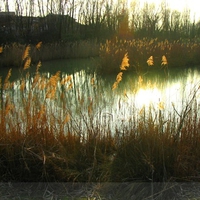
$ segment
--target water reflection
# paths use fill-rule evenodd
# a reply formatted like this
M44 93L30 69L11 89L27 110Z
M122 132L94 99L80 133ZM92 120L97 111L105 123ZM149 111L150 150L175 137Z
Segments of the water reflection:
M187 74L177 77L173 80L164 80L154 79L149 82L148 77L146 82L139 86L130 79L130 82L122 80L121 87L112 92L112 82L105 81L103 78L97 77L95 73L87 74L85 69L71 74L61 73L55 84L55 93L53 98L47 95L52 88L51 83L53 75L47 72L39 74L37 78L35 75L23 79L21 78L13 83L13 89L5 90L3 96L3 102L5 105L8 100L15 105L15 109L7 116L8 124L8 129L11 128L8 120L12 120L12 126L17 126L26 132L27 126L41 126L43 112L46 112L45 118L48 122L49 129L53 126L59 131L72 132L83 135L89 131L95 131L92 129L97 129L103 134L109 131L114 132L118 129L119 133L123 128L131 128L141 120L148 120L150 116L155 123L160 123L160 120L165 121L169 121L172 114L175 118L180 119L186 107L193 112L199 111L199 97L200 75L198 71L188 71ZM38 121L33 121L36 116Z
M145 89L141 88L141 90L140 88L136 94L135 95L135 99L134 97L135 103L135 105L140 108L144 107L142 106L148 107L150 105L154 104L158 104L160 102L161 98L161 91L157 88L151 88Z
M137 121L142 120L148 120L149 118L158 124L162 124L163 128L167 126L164 122L172 123L172 120L176 127L188 116L192 118L199 119L200 115L199 109L200 81L200 75L198 71L193 72L189 71L187 76L181 76L174 80L169 80L162 82L157 81L157 84L154 84L154 86L149 88L148 87L139 89L134 93L129 92L128 95L129 98L127 107L130 107L130 105L134 105L134 109L137 110L135 117Z
M200 75L198 71L188 71L187 76L181 76L175 80L171 80L163 81L162 83L162 80L158 81L155 80L156 84L154 84L148 87L145 84L145 87L139 88L136 92L132 92L132 91L127 92L128 99L128 103L129 105L134 104L135 108L140 110L141 109L145 107L146 109L150 107L159 110L165 110L166 113L173 112L175 107L178 113L180 113L185 109L183 108L189 104L191 104L188 106L193 106L193 102L194 103L198 106L199 106L199 99ZM194 97L195 94L195 99Z

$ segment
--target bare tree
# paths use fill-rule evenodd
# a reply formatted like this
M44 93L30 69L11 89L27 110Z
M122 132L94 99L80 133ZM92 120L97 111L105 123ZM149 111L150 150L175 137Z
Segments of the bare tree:
M189 36L190 34L190 23L191 25L190 16L190 9L186 8L185 8L182 15L182 34L185 36Z
M170 20L171 10L170 10L168 5L166 1L167 0L164 0L161 4L161 14L162 26L162 30L164 34L164 36L165 36L169 35L170 31Z
M173 12L172 10L171 17L171 25L170 25L173 36L173 38L175 38L179 37L180 33L181 25L181 13L178 11L174 10Z
M4 0L5 6L5 12L8 12L9 14L9 5L8 0Z

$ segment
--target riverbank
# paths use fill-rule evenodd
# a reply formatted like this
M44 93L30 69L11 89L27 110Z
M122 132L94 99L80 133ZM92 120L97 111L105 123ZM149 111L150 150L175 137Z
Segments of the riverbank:
M136 39L128 40L121 40L117 38L112 40L108 40L100 46L99 55L101 59L101 66L98 71L102 74L118 73L120 64L125 55L127 55L129 62L129 69L134 69L139 74L146 73L146 71L155 68L157 71L160 70L164 71L166 73L169 68L182 68L200 65L200 47L199 40L197 39L190 40L182 39L172 41L167 39L163 40L159 40L158 38L151 39L151 38Z
M24 52L28 49L30 60L32 64L36 64L39 62L67 59L79 59L99 56L100 60L98 69L98 73L103 74L114 74L118 73L120 64L124 56L127 55L130 65L129 70L134 70L140 75L153 68L160 71L164 71L165 74L169 68L188 68L192 66L200 66L200 55L199 57L200 47L198 39L188 40L183 40L167 41L169 40L160 41L156 38L152 39L145 38L141 39L122 40L116 39L106 41L101 43L96 40L83 40L65 43L64 42L50 43L44 43L40 42L35 45L27 45L14 43L3 47L0 56L0 68L4 67L15 68L23 67L24 65L23 58Z
M62 42L58 43L50 43L42 44L42 42L37 43L39 44L33 45L27 45L16 43L14 43L10 45L6 45L4 46L1 54L0 55L0 68L5 67L10 67L8 68L17 67L21 67L23 64L23 60L22 58L24 53L28 46L29 48L29 55L31 59L31 63L38 63L39 61L43 62L44 61L49 61L58 59L81 58L85 58L98 56L99 52L99 43L95 40L83 40L81 41L72 42L66 43Z

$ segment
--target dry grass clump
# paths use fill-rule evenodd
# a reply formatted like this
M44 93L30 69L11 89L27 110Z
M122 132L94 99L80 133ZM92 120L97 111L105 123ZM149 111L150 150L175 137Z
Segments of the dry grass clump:
M188 96L188 100L183 103L181 113L175 106L168 114L162 103L156 108L152 105L137 110L134 103L128 106L128 115L125 110L127 106L125 99L131 98L125 93L116 97L116 91L119 83L124 79L123 74L129 67L129 54L124 54L116 80L116 85L107 90L105 84L94 74L87 74L83 71L70 75L65 75L60 72L51 75L39 73L41 62L37 63L35 76L29 75L29 69L31 65L29 61L31 49L27 46L23 55L23 70L22 77L14 82L9 81L13 71L8 70L8 75L1 84L0 136L0 176L2 181L62 181L81 182L118 181L122 182L129 181L163 182L180 180L185 181L198 180L200 168L199 158L200 154L199 144L200 140L200 127L198 111L199 107L197 100L199 87L193 88ZM141 86L145 86L145 82L140 76L133 88L136 92ZM163 67L168 65L168 59L161 55ZM149 56L149 65L154 64L153 57Z
M39 73L40 62L38 63L34 78L30 77L28 70L30 66L29 60L30 50L28 45L23 55L24 66L23 67L23 75L18 82L11 82L10 77L12 72L9 70L8 74L1 86L1 101L0 144L1 171L0 176L2 181L85 181L94 181L107 179L107 172L102 170L108 165L110 156L114 148L114 143L109 131L97 124L100 119L93 120L94 113L97 104L93 104L93 99L89 100L85 97L84 88L86 89L92 84L91 90L86 91L93 94L92 98L95 98L95 93L97 85L95 77L90 78L91 82L84 84L81 89L77 87L75 77L70 76L62 77L60 71L48 78L48 77ZM80 79L85 78L80 75ZM73 97L75 93L75 100Z
M199 135L199 131L192 128L188 127L187 120L181 132L181 137L178 143L175 139L173 134L177 130L173 130L175 125L167 122L166 130L161 132L159 127L154 124L150 118L146 120L142 121L138 124L138 127L134 127L135 131L130 133L130 136L126 135L123 137L118 138L120 144L117 148L116 156L112 166L111 173L111 181L139 181L143 180L151 182L162 182L179 180L184 181L198 180L199 168L199 163L198 159L199 153L199 149L198 145L200 141ZM198 122L197 124L198 128L200 125Z
M125 53L128 52L130 60L130 68L134 69L139 67L141 70L146 68L146 64L144 58L148 58L153 55L154 59L154 64L156 67L160 67L160 59L164 54L168 59L168 63L171 68L176 67L181 67L197 65L199 64L199 52L200 48L199 43L197 39L192 40L188 40L180 39L175 41L171 41L167 40L161 41L156 38L154 39L143 38L143 39L124 40L116 38L112 40L108 40L104 43L101 44L99 53L101 60L102 67L98 69L100 73L117 73L118 64L122 59Z
M111 166L110 179L115 182L122 181L137 181L158 182L162 182L178 180L185 181L197 180L198 178L200 164L197 160L199 155L196 151L199 151L198 145L200 141L199 134L199 127L200 127L198 111L199 106L196 98L199 93L199 81L191 90L186 99L181 112L178 112L172 103L173 110L166 116L164 102L159 101L157 110L152 104L147 110L145 106L138 112L134 118L130 120L128 128L125 126L121 126L119 130L121 134L115 133L117 144L115 157ZM164 69L167 75L168 62L166 56L162 56L161 65ZM114 90L122 80L122 71L117 76L112 88ZM145 87L145 83L140 75L138 81L138 89ZM146 61L149 66L154 65L153 55ZM125 54L124 59L127 59L127 54ZM132 112L135 112L134 107ZM134 88L136 92L137 88ZM194 157L194 152L196 152Z

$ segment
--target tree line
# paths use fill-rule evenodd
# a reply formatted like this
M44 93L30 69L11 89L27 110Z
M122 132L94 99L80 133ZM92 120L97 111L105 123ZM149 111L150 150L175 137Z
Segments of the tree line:
M200 36L200 21L191 20L191 15L190 10L186 8L183 12L170 9L166 1L162 1L159 7L155 6L155 4L146 3L142 6L139 5L139 1L133 0L129 6L125 0L117 0L119 1L107 0L52 0L45 1L37 0L15 0L15 10L13 13L10 9L8 0L2 0L0 9L5 11L0 13L0 43L13 42L20 42L22 43L44 41L42 42L63 41L70 41L82 39L96 39L100 40L109 39L116 37L127 39L131 39L134 37L142 38L142 37L175 39L182 38L192 38Z

